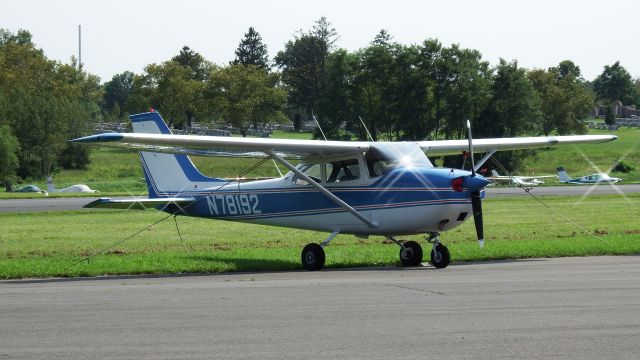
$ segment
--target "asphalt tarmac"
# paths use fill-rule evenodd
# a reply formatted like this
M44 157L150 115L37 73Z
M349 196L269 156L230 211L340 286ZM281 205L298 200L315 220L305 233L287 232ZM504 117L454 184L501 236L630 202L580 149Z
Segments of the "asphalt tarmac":
M640 352L640 256L543 259L453 265L441 271L427 266L410 269L380 268L310 272L254 273L190 276L142 277L119 277L71 280L62 279L7 281L0 282L0 359L366 359L637 359Z
M0 212L20 212L53 211L80 210L85 205L94 200L99 199L92 197L82 197L80 198L53 198L31 199L6 199L0 200ZM573 196L581 196L587 194L597 195L602 194L623 194L640 193L640 184L615 185L614 186L608 185L586 186L560 186L538 187L530 189L531 193L537 196L568 195ZM529 196L523 189L516 187L489 187L486 191L487 198L498 197L506 197Z

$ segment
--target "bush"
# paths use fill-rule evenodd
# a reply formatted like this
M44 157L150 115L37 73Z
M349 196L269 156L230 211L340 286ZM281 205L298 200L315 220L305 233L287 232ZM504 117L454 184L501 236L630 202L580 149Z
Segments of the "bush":
M628 173L634 170L634 167L628 164L623 161L620 161L612 170L613 172Z
M58 160L60 166L64 169L74 169L81 170L85 169L90 162L89 153L89 147L78 144L71 143L67 143L66 147L63 150L60 155Z

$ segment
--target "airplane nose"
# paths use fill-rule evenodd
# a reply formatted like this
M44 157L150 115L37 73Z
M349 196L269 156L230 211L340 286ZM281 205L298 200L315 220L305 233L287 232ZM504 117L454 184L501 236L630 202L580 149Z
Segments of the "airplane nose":
M490 181L479 175L475 175L477 176L467 176L465 179L465 186L469 191L470 192L479 191L483 189L490 183Z

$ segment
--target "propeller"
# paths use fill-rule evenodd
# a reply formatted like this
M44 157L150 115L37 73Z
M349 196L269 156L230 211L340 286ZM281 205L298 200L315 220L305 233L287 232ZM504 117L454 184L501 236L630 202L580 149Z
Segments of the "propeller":
M486 181L481 184L479 183L475 186L469 186L471 199L473 216L479 245L480 247L484 247L483 221L482 214L482 205L480 193L480 189L486 185ZM476 173L475 168L471 126L470 121L467 119L467 128L469 148L469 153L471 161L471 178L476 179ZM473 184L475 181L471 181Z

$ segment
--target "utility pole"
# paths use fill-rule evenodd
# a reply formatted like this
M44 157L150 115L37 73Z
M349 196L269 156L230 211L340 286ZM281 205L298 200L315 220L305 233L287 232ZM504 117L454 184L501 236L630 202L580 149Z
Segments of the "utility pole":
M78 70L82 70L81 50L81 25L78 25L78 48L79 46L78 53Z

